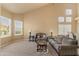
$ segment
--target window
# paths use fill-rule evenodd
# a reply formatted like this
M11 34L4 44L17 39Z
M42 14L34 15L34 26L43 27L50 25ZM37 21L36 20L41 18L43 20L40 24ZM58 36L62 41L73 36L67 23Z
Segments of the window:
M65 18L61 16L62 17L58 17L58 24L59 22L58 27L58 34L60 35L64 35L69 32L71 32L71 28L72 16L72 9L66 9L65 11L66 17Z
M72 17L66 17L66 22L71 23L72 19Z
M65 24L64 28L65 26L64 30L65 28L64 33L64 34L68 34L66 33L71 32L71 24Z
M72 15L72 9L66 9L66 15Z
M18 20L16 20L14 21L15 27L14 34L17 35L22 35L23 33L23 22Z
M59 29L59 35L65 34L64 33L64 24L59 24L58 28L59 27L58 31Z
M59 29L58 28L59 32L60 35L64 33L64 23L63 25L64 21L64 17L60 16L59 18L58 16L58 20L59 26L58 25Z
M62 16L58 17L58 22L60 23L64 22L64 17L60 17Z
M64 35L68 33L69 32L71 32L71 17L66 17L66 19L64 19L64 17L60 18L58 16L58 24L59 22L58 27L58 34L60 35ZM66 20L66 23L65 21Z
M68 33L69 32L71 32L71 24L59 24L59 35L64 35Z
M0 38L7 37L7 36L11 36L11 19L1 16L0 17Z

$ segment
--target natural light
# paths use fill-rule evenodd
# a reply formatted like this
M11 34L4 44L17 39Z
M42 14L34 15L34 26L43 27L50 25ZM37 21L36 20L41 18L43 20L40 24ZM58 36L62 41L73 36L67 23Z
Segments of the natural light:
M7 36L11 36L11 19L1 16L0 17L0 38L7 37Z

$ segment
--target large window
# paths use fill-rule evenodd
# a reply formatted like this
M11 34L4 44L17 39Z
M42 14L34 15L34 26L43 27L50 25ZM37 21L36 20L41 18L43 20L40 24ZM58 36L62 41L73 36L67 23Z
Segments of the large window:
M68 33L69 32L71 32L71 19L70 21L71 18L67 19L65 19L65 21L61 23L59 21L58 24L59 22L58 29L59 35L64 35Z
M59 27L58 29L59 33L59 35L65 34L64 33L64 24L59 24L58 28Z
M65 15L65 17L59 16L58 19L58 34L60 35L64 35L69 32L71 32L71 28L72 18L72 9L66 9L65 12L66 17Z
M71 32L71 24L59 24L59 30L58 28L59 32L59 35L64 35L68 33L69 32Z
M0 17L0 38L7 37L7 36L11 36L11 19L1 16Z
M22 35L23 33L23 22L18 20L16 20L14 21L15 27L14 34L17 35Z
M65 24L64 28L65 26L65 29L64 34L68 34L66 33L71 32L71 24Z
M0 38L10 37L11 35L12 30L11 32L12 29L13 31L15 36L16 35L23 35L23 22L19 20L14 20L14 27L15 28L11 29L12 28L12 25L13 21L12 23L11 19L1 16L0 17Z

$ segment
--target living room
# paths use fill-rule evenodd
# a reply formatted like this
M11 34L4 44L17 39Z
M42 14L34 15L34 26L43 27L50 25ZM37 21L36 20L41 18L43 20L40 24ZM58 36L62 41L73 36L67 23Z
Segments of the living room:
M79 20L78 22L79 18L79 4L75 3L71 4L73 3L9 3L11 4L6 3L2 3L1 5L0 3L0 50L1 54L0 55L26 55L26 56L29 55L43 55L43 54L46 55L47 53L48 52L41 53L42 54L36 52L35 53L37 54L33 54L34 51L38 51L37 50L37 49L32 50L32 53L31 51L30 53L31 49L34 47L37 48L37 44L36 46L35 42L30 42L29 40L30 38L29 39L29 34L33 35L32 36L32 40L34 40L33 37L34 35L34 38L37 33L45 33L48 39L49 38L50 40L49 36L53 36L52 38L59 35L64 35L64 36L70 33L70 32L74 33L75 36L76 34L76 40L79 41L78 39L79 27ZM75 47L74 47L69 48L68 52L73 48L73 49L76 48L76 51L72 53L75 55L76 54L75 52L77 51L77 56L78 54L78 45ZM49 47L48 51L51 50L49 48L51 48L51 49L52 50L55 50L52 48L51 47L51 41L49 41L50 43L49 43L50 46L46 46ZM57 55L57 52L53 51L53 54L51 53L52 57L54 55ZM28 52L25 53L25 48L28 51ZM32 48L27 49L28 46ZM16 49L15 53L13 52L15 48L15 51ZM23 46L26 44L27 47ZM17 50L20 49L21 49L21 51ZM2 50L6 50L7 51L2 51ZM19 43L20 41L21 43L21 44ZM71 53L73 51L69 52ZM20 46L15 46L18 45ZM50 56L50 53L51 51L49 53ZM29 52L28 49L29 50L30 50ZM22 52L24 51L24 53ZM72 54L68 54L70 55ZM11 46L12 45L14 46ZM24 47L24 50L23 49ZM12 52L9 52L10 51Z

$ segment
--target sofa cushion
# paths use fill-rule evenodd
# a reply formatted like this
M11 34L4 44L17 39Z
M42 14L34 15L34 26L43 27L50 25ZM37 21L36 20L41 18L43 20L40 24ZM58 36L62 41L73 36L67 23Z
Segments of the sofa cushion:
M65 38L62 40L62 44L73 45L77 45L78 43L78 41L76 40Z
M63 35L57 35L59 36L55 37L55 41L56 40L58 44L61 44L64 37Z
M73 45L77 45L78 43L78 41L76 40L72 40L71 43Z

